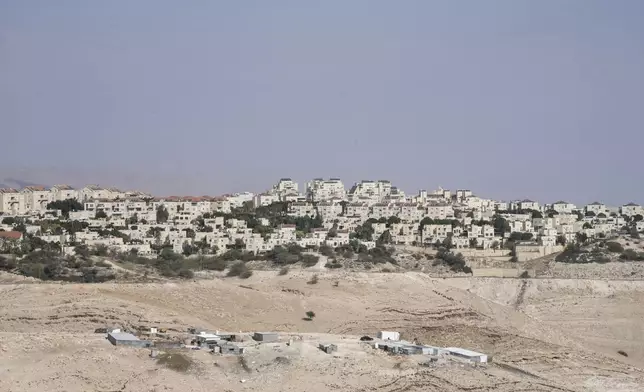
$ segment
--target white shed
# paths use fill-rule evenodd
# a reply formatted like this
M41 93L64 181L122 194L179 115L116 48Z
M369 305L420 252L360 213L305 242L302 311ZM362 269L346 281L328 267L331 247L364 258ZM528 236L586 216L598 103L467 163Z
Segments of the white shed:
M451 347L444 348L452 355L463 358L467 359L473 362L486 363L488 362L488 355L484 354L461 348Z
M399 332L385 331L380 331L376 334L378 339L387 340L397 341L400 340L400 334Z

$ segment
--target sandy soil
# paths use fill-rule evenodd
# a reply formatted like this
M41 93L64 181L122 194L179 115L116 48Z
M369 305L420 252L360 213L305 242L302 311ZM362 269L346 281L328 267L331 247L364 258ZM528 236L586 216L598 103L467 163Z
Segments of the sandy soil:
M307 284L313 273L294 270L284 277L273 271L257 271L249 280L219 279L179 283L120 284L42 284L5 278L0 290L0 391L331 391L644 391L644 310L638 305L644 298L644 282L467 278L435 279L421 273L354 273L319 270L319 284ZM103 334L93 334L94 329L108 325L132 326L153 325L167 328L178 337L191 326L230 331L274 330L284 332L281 344L249 345L243 365L238 357L213 355L203 351L182 352L192 363L187 373L172 370L149 357L150 350L111 346ZM421 367L415 357L389 356L360 342L357 337L380 330L398 330L408 339L439 346L459 346L488 353L494 361L486 367L473 367L451 362L444 366ZM340 349L330 356L316 349L318 342L336 343ZM302 319L309 309L317 314L313 322ZM287 347L288 334L295 334L295 343ZM628 358L618 354L618 349L628 353Z

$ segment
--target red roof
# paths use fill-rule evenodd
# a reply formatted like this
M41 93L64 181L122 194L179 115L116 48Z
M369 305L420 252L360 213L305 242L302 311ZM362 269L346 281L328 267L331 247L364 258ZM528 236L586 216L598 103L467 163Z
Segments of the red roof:
M21 239L22 237L22 233L17 231L0 231L0 238L9 239Z

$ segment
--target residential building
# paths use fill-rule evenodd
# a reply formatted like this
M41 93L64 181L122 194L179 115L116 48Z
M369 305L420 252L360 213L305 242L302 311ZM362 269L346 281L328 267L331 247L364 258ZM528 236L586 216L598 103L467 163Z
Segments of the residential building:
M629 203L622 206L620 211L621 215L631 216L640 215L644 216L644 210L641 205L634 203Z
M332 199L339 199L344 200L346 197L345 187L341 180L337 178L332 178L328 180L324 180L320 178L317 178L307 184L307 197L314 202Z
M525 199L521 201L520 201L518 205L520 210L540 210L538 202L533 201L529 199Z
M551 205L551 209L559 213L560 214L572 214L576 207L574 204L564 201L557 201Z
M56 185L50 188L52 196L52 201L61 201L69 199L79 199L79 192L75 189L68 185Z
M298 195L298 184L293 181L292 179L288 178L281 178L277 184L273 186L271 193L276 194L279 196L292 195Z
M585 208L585 212L588 213L593 213L597 215L601 213L607 214L607 209L605 204L598 202L594 202L590 204L588 204Z
M11 188L4 188L0 190L0 212L4 214L11 215L18 215L26 213L26 211L23 194L19 191L15 189Z

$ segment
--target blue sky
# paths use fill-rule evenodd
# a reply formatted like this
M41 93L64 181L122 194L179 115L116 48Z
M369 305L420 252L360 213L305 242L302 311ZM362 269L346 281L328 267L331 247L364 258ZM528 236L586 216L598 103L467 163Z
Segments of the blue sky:
M565 199L580 203L598 199L615 204L644 200L644 109L644 2L637 0L599 1L586 0L390 1L365 0L289 1L60 1L0 0L0 176L47 183L100 183L147 190L157 194L216 194L245 190L261 191L281 177L291 177L300 182L316 177L340 177L349 185L356 180L387 178L410 194L421 188L468 188L483 196L508 199L529 197L543 201Z

